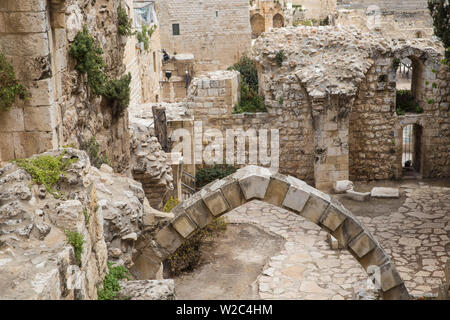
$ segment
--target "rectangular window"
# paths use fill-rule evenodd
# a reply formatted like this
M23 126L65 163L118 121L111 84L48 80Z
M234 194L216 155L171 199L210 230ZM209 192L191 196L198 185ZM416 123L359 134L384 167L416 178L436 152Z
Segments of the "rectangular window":
M180 35L180 28L179 24L172 24L173 34L174 35Z

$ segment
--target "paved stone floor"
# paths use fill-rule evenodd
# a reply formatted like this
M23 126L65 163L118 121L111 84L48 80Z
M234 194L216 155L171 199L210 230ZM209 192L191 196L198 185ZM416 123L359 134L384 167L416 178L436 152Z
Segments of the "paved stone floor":
M368 277L356 260L345 250L331 250L326 238L326 233L314 224L290 212L259 201L253 201L227 214L230 223L250 223L258 226L267 232L281 236L286 240L283 250L271 259L258 279L259 292L261 299L351 299L354 285ZM414 295L424 295L436 290L443 279L443 272L446 259L450 258L450 188L421 186L413 189L405 189L406 199L403 205L396 211L373 217L358 217L370 230L390 256L401 275L410 293Z

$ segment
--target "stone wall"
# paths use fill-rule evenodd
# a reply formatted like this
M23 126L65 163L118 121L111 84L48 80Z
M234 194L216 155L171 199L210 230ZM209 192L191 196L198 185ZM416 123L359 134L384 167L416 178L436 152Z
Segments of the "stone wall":
M25 157L59 146L68 145L79 147L81 143L95 137L101 147L101 153L107 155L116 170L124 172L130 159L129 148L128 126L126 113L114 119L109 103L106 99L90 94L85 77L80 75L74 68L76 63L69 55L70 45L78 31L86 24L91 34L103 50L107 74L112 78L119 78L125 71L123 60L125 38L118 35L117 18L117 10L120 0L109 1L103 0L94 2L85 0L56 1L32 0L9 1L0 3L0 49L6 54L7 60L11 62L20 81L24 83L32 95L31 100L25 103L18 102L10 111L0 113L0 138L1 161Z
M364 31L376 31L381 33L385 36L396 38L423 38L421 37L431 38L433 34L432 20L427 7L427 0L414 0L400 1L378 0L337 0L337 12L336 23L344 25L354 25Z
M161 27L161 47L171 55L176 54L193 54L195 59L195 72L210 71L225 69L237 62L243 54L250 51L251 37L249 10L249 0L212 0L200 2L195 0L158 0L157 5L157 12ZM173 35L172 24L179 24L180 35Z

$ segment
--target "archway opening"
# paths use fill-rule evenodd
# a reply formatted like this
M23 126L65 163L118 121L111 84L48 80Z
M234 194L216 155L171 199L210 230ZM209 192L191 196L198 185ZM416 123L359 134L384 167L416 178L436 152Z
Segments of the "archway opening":
M259 14L256 14L251 17L251 24L252 34L252 38L256 38L260 36L259 35L265 31L265 20L263 16Z
M284 19L282 15L278 13L274 15L273 20L273 27L276 28L280 28L284 27Z
M422 105L424 84L423 69L423 63L415 57L406 57L402 59L396 59L394 63L396 64L396 110L398 115L403 115L407 113L422 113L423 111Z
M402 128L402 174L404 178L419 178L420 176L422 161L421 162L422 154L421 146L422 142L422 126L415 124L409 124Z

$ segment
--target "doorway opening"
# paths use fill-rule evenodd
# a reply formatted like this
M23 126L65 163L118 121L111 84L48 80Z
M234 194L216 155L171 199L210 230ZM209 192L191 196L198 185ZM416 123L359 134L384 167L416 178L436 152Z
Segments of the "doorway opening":
M416 58L414 56L396 60L397 67L396 72L396 111L398 115L403 115L407 113L422 113L423 109L421 103L424 88L423 87L424 83L423 76L423 64Z
M410 124L405 126L402 130L402 176L405 178L420 178L421 174L421 167L422 163L421 159L422 155L421 149L422 133L422 126L415 124Z

